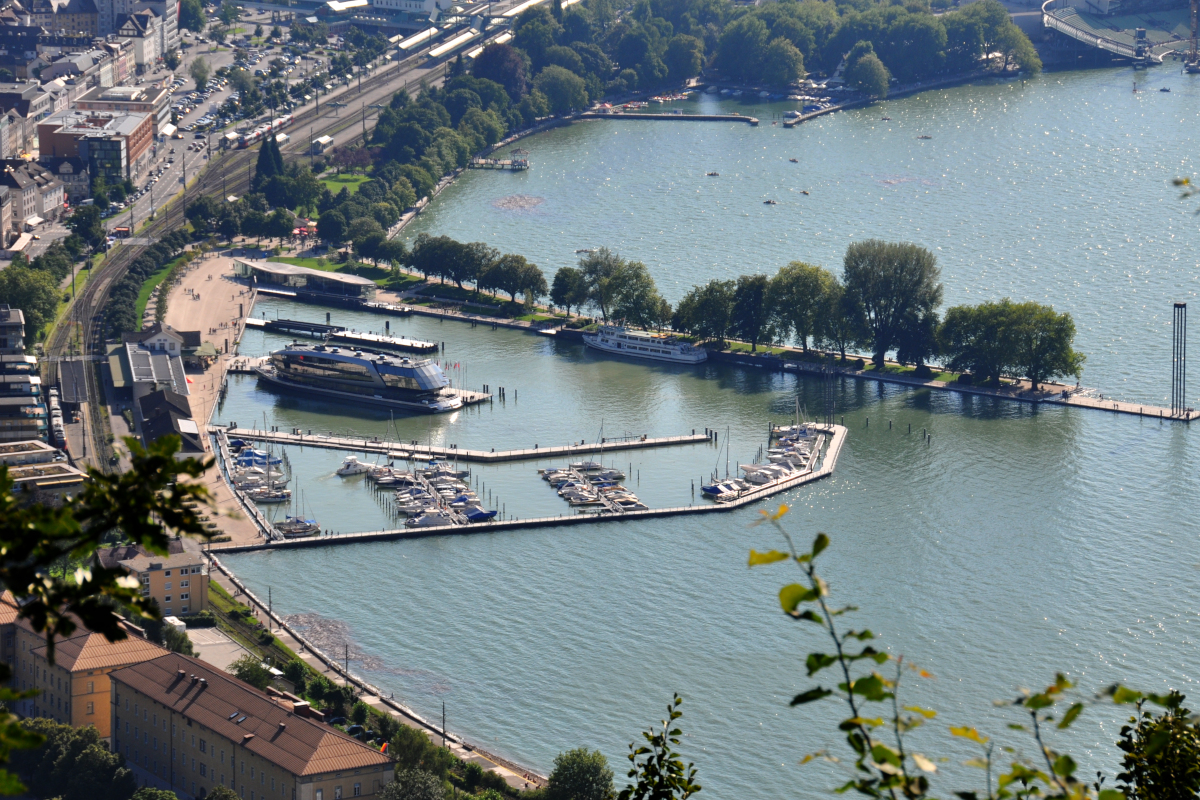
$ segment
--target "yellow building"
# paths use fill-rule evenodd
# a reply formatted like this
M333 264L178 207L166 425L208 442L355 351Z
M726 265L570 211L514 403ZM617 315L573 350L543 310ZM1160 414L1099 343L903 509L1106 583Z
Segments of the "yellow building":
M208 566L202 555L198 544L191 540L177 538L170 541L168 556L153 555L136 545L119 546L98 551L95 559L102 566L108 568L122 568L140 580L143 597L150 597L157 602L163 616L184 616L208 609Z
M27 717L45 717L77 727L93 725L104 738L110 737L111 704L110 675L116 670L162 656L169 651L140 637L138 629L129 626L127 639L110 643L103 635L79 628L74 635L55 641L54 665L48 661L45 636L34 631L28 621L17 619L11 593L6 592L0 599L0 634L5 644L3 651L13 670L12 687L19 690L39 689L41 693L36 697L15 702L12 707L15 712Z
M393 778L393 764L385 754L307 716L307 704L267 695L205 663L173 652L112 673L113 748L125 756L139 783L173 791L181 798L201 798L217 786L229 787L245 800L345 800L376 795Z

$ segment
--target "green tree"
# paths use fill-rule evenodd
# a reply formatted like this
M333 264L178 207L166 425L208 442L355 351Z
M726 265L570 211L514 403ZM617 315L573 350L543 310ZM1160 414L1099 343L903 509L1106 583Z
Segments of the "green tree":
M336 246L345 240L345 234L346 222L344 217L339 211L329 211L321 214L318 220L318 235L324 240Z
M148 786L144 786L133 793L130 800L178 800L177 795L173 792ZM208 797L211 798L213 795L209 793Z
M239 796L232 790L219 784L209 790L206 800L240 800Z
M734 292L731 320L731 327L736 336L751 343L753 353L757 348L757 344L768 334L772 312L769 287L771 281L764 275L743 275L738 278Z
M550 800L610 800L614 794L613 773L604 755L599 751L590 751L586 748L578 748L556 755L553 764L553 769L549 777L547 794Z
M227 671L239 679L259 690L264 690L272 683L272 676L270 670L263 664L261 660L247 652L230 664Z
M795 335L804 352L808 352L810 339L818 338L823 334L825 298L835 280L832 274L820 267L798 262L791 262L780 270L771 280L770 291L772 308L776 316L775 326L781 336Z
M31 268L14 258L12 265L0 272L0 295L11 307L22 309L25 320L25 339L27 347L32 347L43 327L53 319L59 300L57 283L49 273Z
M402 725L390 740L389 747L389 754L396 762L397 773L407 770L418 770L430 773L440 778L445 776L454 758L448 749L436 746L424 730Z
M185 631L180 631L171 625L167 624L162 625L161 641L169 650L189 656L196 656L196 652L190 639Z
M351 722L360 725L365 725L368 719L370 710L366 703L360 700L355 702L351 709L350 716Z
M386 785L379 794L381 800L444 800L445 794L442 780L435 774L417 769L403 769L397 768L394 780Z
M692 763L685 764L675 751L683 734L676 721L682 717L681 705L683 700L676 694L672 703L668 704L668 719L663 720L661 729L657 733L653 728L641 734L646 744L630 743L628 758L631 764L628 776L637 780L634 784L628 786L619 794L619 800L684 800L701 791L702 787L696 781L697 771Z
M171 50L164 55L164 62L169 70L176 70L180 65L182 60L178 50Z
M67 221L66 225L90 247L97 248L104 242L106 234L101 222L100 211L93 205L76 207Z
M1013 364L1016 371L1031 382L1033 390L1037 390L1040 383L1051 378L1070 376L1079 378L1086 357L1072 349L1075 327L1071 314L1055 312L1052 307L1030 301L1013 306L1012 331L1014 346Z
M615 288L612 311L613 316L633 326L645 328L655 326L662 317L661 308L663 301L659 293L646 265L640 262L625 262L611 281Z
M1182 704L1186 697L1176 691L1171 691L1165 700L1165 712L1156 716L1143 709L1144 700L1138 700L1135 713L1121 729L1117 745L1123 752L1123 770L1116 779L1127 800L1194 800L1200 791L1200 725Z
M668 70L668 75L672 81L682 81L694 76L698 75L703 65L704 47L703 41L693 36L678 34L669 41L663 58Z
M195 33L203 33L205 26L205 17L201 0L182 0L179 9L179 16L178 20L180 27L188 29Z
M203 90L207 84L210 76L210 67L207 61L202 57L196 57L189 66L188 70L195 83L197 90Z
M714 63L719 70L730 78L749 81L756 80L761 73L763 56L769 41L770 34L766 25L759 17L752 15L745 15L728 24L721 34Z
M886 97L889 89L890 75L882 61L873 53L869 53L860 58L847 68L845 74L850 85L857 90L872 97L881 99Z
M694 287L678 304L672 323L674 329L685 331L704 339L714 339L723 347L732 322L735 291L737 285L735 281L714 279L702 287Z
M822 327L817 339L818 346L837 351L844 364L846 360L846 350L852 343L861 337L859 326L859 315L853 299L846 291L842 283L835 278L828 286L819 313L822 323Z
M254 190L258 191L270 178L285 174L284 161L278 144L274 135L267 135L263 140L257 160L253 186Z
M998 302L987 302L974 306L958 306L948 309L939 330L940 345L948 369L959 372L970 372L976 381L998 384L1002 375L1013 372L1016 345L1013 339L1013 303L1006 298Z
M578 307L587 301L587 286L583 272L575 267L562 267L555 274L550 291L550 298L553 303L564 308L569 316L572 307Z
M546 97L551 111L557 113L566 113L573 110L587 108L588 96L584 80L563 67L552 65L542 70L536 77L534 81L535 88Z
M256 24L254 29L253 36L260 39L262 38L264 33L263 28L261 24Z
M761 79L766 83L773 86L788 86L796 83L805 77L803 53L786 38L778 37L771 41L764 52Z
M876 369L883 369L886 353L897 346L903 328L910 315L919 317L940 305L943 291L936 260L931 252L914 244L885 242L880 240L866 240L849 245L844 260L843 284L858 313L863 344L871 348Z
M125 757L110 750L95 728L90 726L78 729L44 718L23 721L19 727L20 731L44 741L39 748L16 753L13 759L13 768L27 783L31 792L40 797L51 797L63 800L126 800L135 794L137 784L132 772L124 766Z
M231 25L239 19L239 12L235 4L229 0L224 0L218 13L218 17L226 26Z
M619 289L619 276L625 265L625 260L607 248L601 247L581 257L578 267L584 278L588 293L588 300L600 310L603 318L606 322L615 303Z

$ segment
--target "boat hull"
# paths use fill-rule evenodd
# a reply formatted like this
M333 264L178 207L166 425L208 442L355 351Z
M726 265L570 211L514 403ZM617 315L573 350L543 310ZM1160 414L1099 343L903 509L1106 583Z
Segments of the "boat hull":
M584 344L594 349L611 354L627 356L633 358L652 360L681 364L696 364L703 363L707 358L707 352L700 352L689 354L667 354L638 351L609 344L600 340L598 336L590 335L583 335Z
M285 380L266 370L255 369L258 379L272 387L294 393L320 396L386 408L399 408L427 413L443 413L458 410L462 407L461 397L454 397L453 402L440 401L437 405L370 395L363 395L304 384L298 384Z

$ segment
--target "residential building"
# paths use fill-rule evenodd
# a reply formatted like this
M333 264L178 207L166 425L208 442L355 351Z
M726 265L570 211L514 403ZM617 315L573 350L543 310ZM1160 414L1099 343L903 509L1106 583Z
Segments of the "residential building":
M5 186L0 186L0 247L7 247L13 235L13 214L12 193L9 187Z
M86 82L94 79L104 85L105 77L101 70L107 67L108 85L112 85L111 74L111 60L108 53L101 49L93 49L85 52L65 53L47 64L41 71L40 76L41 80L48 80L58 78L72 78L79 82Z
M34 23L52 32L84 34L94 37L99 35L98 9L94 0L33 0L30 10Z
M82 487L86 475L62 459L60 451L47 443L37 440L0 443L0 464L7 466L10 479L14 481L14 494L21 493L35 502L51 502L66 493L75 493Z
M157 47L159 55L179 48L178 11L178 0L96 0L99 14L99 23L100 35L105 36L118 33L127 17L138 12L149 10L154 12L159 21L158 29L159 43Z
M63 184L48 170L37 163L10 159L0 163L0 186L8 186L13 200L13 218L23 226L35 226L45 220L56 220L62 213L64 194Z
M150 147L155 135L154 117L150 114L107 111L74 110L53 115L37 126L40 154L44 157L76 156L85 161L93 181L102 176L109 185L138 178L151 157Z
M197 423L193 417L188 397L169 390L162 389L143 396L136 401L139 425L143 441L147 445L166 435L174 435L180 438L181 446L176 458L202 457L207 453Z
M0 83L0 110L7 112L10 142L4 157L14 157L29 147L38 121L52 113L55 102L54 95L42 89L37 81L15 83ZM0 26L1 33L4 26Z
M307 717L308 704L279 695L267 695L200 660L172 653L112 673L113 749L123 755L140 783L171 791L185 800L207 796L216 786L225 786L248 800L337 800L375 797L392 779L394 766L387 755L335 729Z
M209 581L208 566L200 551L200 546L193 540L176 537L170 541L167 556L154 555L137 545L126 545L98 550L95 561L101 566L110 569L122 569L141 582L142 596L155 600L164 616L184 616L207 610Z
M55 640L54 664L48 660L45 635L35 631L27 620L19 619L12 594L6 591L0 597L0 640L11 643L12 688L23 691L40 690L36 697L13 702L11 709L19 714L32 717L47 717L75 727L93 725L102 737L112 737L112 693L110 679L114 671L161 657L169 651L142 638L140 629L126 624L128 638L111 643L102 635L80 626L72 636Z
M110 88L98 87L79 97L74 105L78 110L87 112L96 111L148 114L154 118L154 134L158 135L166 124L170 122L171 111L170 104L170 90L165 87L147 87L115 86Z
M20 80L33 79L34 69L38 63L39 39L43 32L41 27L32 23L31 19L23 13L14 20L5 20L5 24L0 24L0 67L7 68ZM6 13L12 9L5 9Z
M163 54L162 21L152 9L145 9L126 16L118 25L117 34L121 39L131 43L139 73L153 69L156 63Z
M73 206L91 196L90 187L90 179L86 162L77 157L51 157L39 159L38 163L62 183L65 196Z
M13 309L7 304L0 304L0 354L7 355L13 355L24 354L25 348L24 340L25 324L23 313L20 309Z

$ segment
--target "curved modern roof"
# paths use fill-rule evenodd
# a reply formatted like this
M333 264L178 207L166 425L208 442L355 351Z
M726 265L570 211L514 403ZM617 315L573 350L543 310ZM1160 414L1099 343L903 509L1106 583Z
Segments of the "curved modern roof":
M246 260L245 263L253 269L266 273L280 275L299 275L318 278L325 281L343 283L349 285L362 286L366 285L375 286L375 282L369 279L354 275L323 271L310 268L277 262L259 262Z

